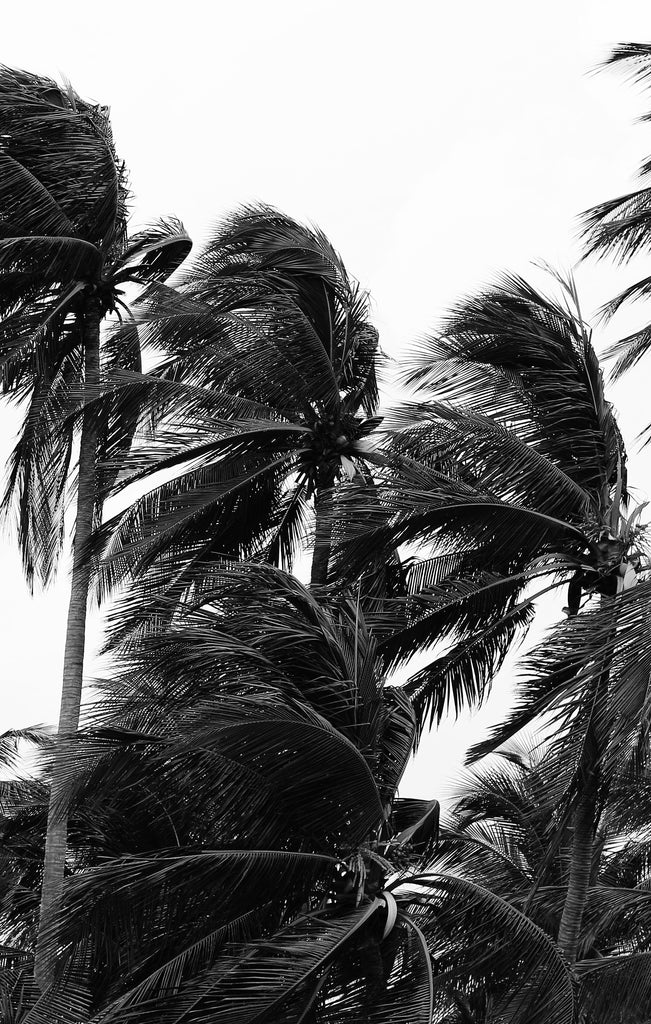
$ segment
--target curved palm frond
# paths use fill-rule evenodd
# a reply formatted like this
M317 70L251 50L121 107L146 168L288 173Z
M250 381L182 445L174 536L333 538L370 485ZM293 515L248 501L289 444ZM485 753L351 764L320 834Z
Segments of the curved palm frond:
M430 874L416 876L393 888L397 899L421 929L434 963L434 1006L439 1016L450 1010L460 998L471 1013L505 1015L514 1022L553 1021L570 1023L574 1020L575 1006L572 978L566 965L553 943L535 924L500 897L467 880L446 876ZM496 944L495 937L498 929L502 940Z
M612 1013L625 1014L632 1024L645 1024L648 1019L648 1007L651 996L651 951L623 956L613 956L579 962L575 965L580 981L580 991L582 1003L591 1017L599 1024L605 1024L612 1019Z

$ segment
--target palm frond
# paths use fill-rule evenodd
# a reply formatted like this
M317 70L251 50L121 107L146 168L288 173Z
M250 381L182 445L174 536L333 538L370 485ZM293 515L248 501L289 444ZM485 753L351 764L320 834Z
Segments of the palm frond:
M264 1018L271 1019L280 1008L291 1016L295 999L302 1008L304 999L311 997L311 990L305 991L335 957L354 942L355 938L382 906L376 899L345 915L335 916L326 912L316 913L300 917L264 940L236 946L202 974L185 985L179 994L167 1000L150 1002L143 1007L119 1007L119 1017L111 1016L111 1010L102 1018L107 1024L112 1020L141 1020L142 1009L149 1011L155 1010L160 1024L175 1024L191 1011L194 1021L215 1024L221 1020L243 1024Z
M614 343L606 350L606 357L616 358L612 373L613 380L618 380L627 372L634 367L637 363L648 351L651 346L651 328L645 327L640 330L628 335Z
M651 996L651 952L642 952L619 956L613 956L579 962L574 966L580 980L580 995L582 1004L594 1020L601 1024L612 1020L613 1013L623 1016L633 1024L644 1024L648 1019L648 1007Z
M527 601L522 607L518 606L491 625L472 636L465 637L440 656L411 676L405 685L405 689L413 704L420 730L424 728L426 723L432 724L439 721L452 707L458 715L463 707L477 705L487 696L492 680L501 666L514 638L530 625L533 613L530 605Z
M509 276L493 289L465 301L449 314L441 336L422 341L408 376L422 388L435 389L437 399L472 406L479 413L507 424L553 461L584 490L594 490L614 480L622 446L620 435L603 391L603 382L587 326L582 319L573 282L560 279L563 295L561 302L548 298L517 276Z
M181 265L188 255L192 247L192 242L182 223L176 218L160 219L150 226L130 236L124 250L112 269L112 279L116 284L125 281L134 281L142 284L157 281L166 281Z
M605 68L613 67L617 70L622 71L637 81L644 82L651 74L651 45L647 43L637 42L618 43L599 66Z
M648 245L648 228L651 211L651 190L644 188L602 203L588 210L583 216L583 234L586 246L586 255L596 254L610 256L619 262L626 262L646 249Z
M568 969L552 941L532 922L500 897L469 881L438 875L418 875L401 885L399 881L393 887L400 904L422 930L434 964L435 1007L441 1017L456 991L480 1012L486 1012L489 1006L513 1022L554 1021L560 1024L570 1024L574 1020L575 1008L572 978Z

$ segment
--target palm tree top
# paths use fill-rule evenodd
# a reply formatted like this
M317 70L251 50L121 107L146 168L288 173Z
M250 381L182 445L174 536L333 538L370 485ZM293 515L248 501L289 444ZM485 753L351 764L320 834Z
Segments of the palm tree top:
M128 191L126 170L114 148L108 107L83 101L70 86L60 87L50 79L0 67L0 370L3 390L16 400L25 400L24 424L9 464L4 506L16 504L20 545L28 581L51 579L63 538L63 522L75 432L90 401L99 397L99 383L88 384L84 364L87 342L107 312L124 306L121 287L129 281L141 286L165 280L186 257L192 243L178 220L162 220L127 238ZM119 460L130 445L138 415L138 401L132 401L129 409L111 394L87 415L95 419L100 437L99 463ZM102 372L141 370L140 338L130 316L125 331L102 347ZM104 469L98 473L100 487L110 486Z
M369 320L368 297L348 273L339 255L323 234L265 205L239 209L219 227L202 252L180 273L175 293L161 287L140 310L143 332L165 355L161 366L144 380L120 382L121 388L147 387L163 413L155 431L145 427L123 471L119 487L126 487L164 469L171 478L105 524L106 556L102 571L106 588L127 576L139 576L144 589L158 594L173 582L182 591L190 577L223 557L261 558L288 566L315 518L311 502L341 480L370 474L367 435L376 430L378 333Z
M574 280L550 271L561 293L557 299L548 296L517 275L506 275L495 285L463 300L446 316L441 332L424 340L416 350L406 376L424 394L496 421L518 435L525 443L563 469L581 487L592 494L598 504L620 474L626 496L625 450L610 403L606 400L601 370L592 343L591 330L584 321Z
M53 80L3 66L0 70L0 165L3 171L0 188L0 236L6 238L28 235L68 237L85 240L100 250L106 260L124 245L129 195L125 167L116 156L107 108L81 99L71 86L59 87Z
M290 388L286 397L303 409L308 418L320 409L323 415L354 414L359 408L372 415L378 403L376 368L378 334L368 320L368 296L348 272L338 253L320 229L303 224L267 205L243 206L226 218L179 281L179 289L212 312L212 318L239 313L241 328L248 327L249 343L258 348L260 367L241 367L242 385L277 403L283 392L269 393L268 386ZM160 325L161 337L170 353L180 355L178 341ZM255 374L261 370L272 375L268 385ZM272 358L271 346L283 352ZM204 344L216 339L199 335ZM243 334L239 343L247 343Z

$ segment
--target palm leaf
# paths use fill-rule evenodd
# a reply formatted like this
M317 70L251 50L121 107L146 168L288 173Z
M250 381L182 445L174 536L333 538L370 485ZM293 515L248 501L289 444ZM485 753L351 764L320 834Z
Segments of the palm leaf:
M643 952L620 956L613 956L579 962L574 966L580 980L580 994L582 1006L598 1024L606 1024L616 1014L634 1024L645 1024L648 1019L648 1007L651 996L651 952Z
M324 912L303 916L262 941L236 947L200 976L186 985L179 995L161 1004L151 1003L143 1008L147 1011L156 1010L160 1024L177 1024L191 1012L193 1021L215 1024L222 1020L244 1024L270 1018L281 1006L291 1013L291 1000L301 997L301 990L315 980L333 958L344 950L382 905L376 900L346 915L336 916ZM120 1010L119 1020L140 1020L142 1009L136 1007L132 1010ZM110 1011L99 1019L108 1023L112 1019Z
M574 1020L575 1006L572 980L568 969L551 940L532 922L499 897L468 881L452 877L421 875L396 888L396 896L422 931L434 962L435 1009L440 1014L450 1003L450 992L460 992L472 1002L485 1000L489 992L489 1001L513 1022L551 1021L568 1024Z

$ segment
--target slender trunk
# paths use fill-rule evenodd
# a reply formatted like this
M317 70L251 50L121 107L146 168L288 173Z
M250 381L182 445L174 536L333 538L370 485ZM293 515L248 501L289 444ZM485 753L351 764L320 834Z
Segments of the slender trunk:
M570 965L576 961L579 941L585 907L591 882L594 842L596 826L597 796L598 792L597 767L593 764L593 771L586 765L587 770L584 774L582 782L582 790L573 818L573 831L568 886L558 934L558 944Z
M75 736L78 728L82 689L87 605L90 577L90 566L85 554L93 530L93 517L96 498L96 465L97 430L94 412L86 407L83 417L79 456L77 507L72 557L73 564L64 656L62 689L57 740L53 764L43 871L43 879L34 976L42 992L49 987L54 978L57 920L60 912L66 856L68 815L65 798L65 782L69 760L68 740ZM90 299L82 316L85 352L84 371L84 390L86 398L92 397L99 385L99 341L100 307L96 299Z
M600 761L608 739L601 717L608 695L610 671L612 657L608 656L597 681L592 718L587 732L580 767L580 793L573 817L573 831L567 891L558 932L558 944L570 965L576 961L582 923L591 881L595 838L598 820L600 777ZM602 608L610 602L610 598L601 597Z
M316 520L315 535L315 543L312 560L310 586L326 586L328 579L328 567L331 551L332 529L332 521L329 512L331 504L330 488L318 487L314 495Z

